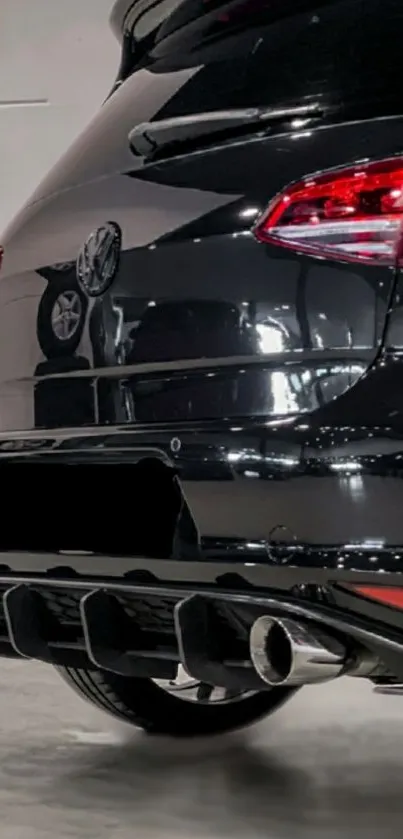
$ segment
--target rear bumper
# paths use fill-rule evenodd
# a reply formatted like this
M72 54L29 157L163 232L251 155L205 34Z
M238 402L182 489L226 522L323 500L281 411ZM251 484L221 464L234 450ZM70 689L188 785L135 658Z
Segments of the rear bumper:
M265 612L318 623L356 644L367 646L397 678L403 679L403 613L352 594L345 585L354 582L403 586L403 495L400 461L403 449L399 434L389 428L324 426L319 430L305 424L276 426L250 422L240 425L209 423L127 429L109 427L11 434L0 438L0 475L6 488L0 537L0 654L32 657L57 665L87 668L99 667L130 675L170 678L181 659L197 677L255 689L262 687L248 657L247 638L253 619Z
M167 485L162 486L160 474L135 469L145 459L161 462L177 475L182 500L192 532L187 536L217 557L246 557L251 561L261 557L266 564L342 568L397 573L403 571L403 434L400 429L378 425L342 425L322 417L318 426L310 416L291 421L198 422L128 427L105 426L0 434L0 472L3 487L9 488L2 503L4 519L15 518L15 507L24 505L25 521L30 514L42 532L53 526L54 520L68 513L70 529L78 519L95 534L102 524L104 536L94 547L90 539L85 548L99 554L159 556L150 544L148 550L135 544L140 522L153 533L167 504ZM45 545L29 543L28 534L23 545L10 538L8 549L38 550ZM60 539L59 544L52 543L52 549L83 548L83 542ZM5 542L0 533L0 552ZM140 500L143 504L141 517L138 511Z
M56 666L106 670L130 677L174 678L179 662L195 679L235 689L266 690L267 686L253 666L250 656L249 641L251 627L259 616L268 615L314 626L338 639L347 651L366 650L378 664L376 679L383 683L403 680L403 626L400 613L353 595L342 583L352 580L353 575L334 574L328 584L300 584L297 576L290 573L287 590L273 586L277 576L262 567L260 575L272 584L256 587L235 571L220 573L226 568L219 563L208 563L208 573L203 563L149 560L126 576L116 577L78 572L79 560L62 569L55 566L52 574L33 573L34 557L25 556L24 563L31 571L24 574L2 568L0 576L0 656L37 659ZM215 575L215 583L196 582L196 578ZM167 583L162 578L176 576L181 581ZM115 564L115 559L103 557L103 561ZM16 565L15 557L9 557L10 565Z

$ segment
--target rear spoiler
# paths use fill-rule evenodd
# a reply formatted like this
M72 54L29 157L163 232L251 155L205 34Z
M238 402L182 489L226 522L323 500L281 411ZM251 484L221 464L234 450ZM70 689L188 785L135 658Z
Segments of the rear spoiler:
M137 0L115 0L115 2L110 15L109 22L113 33L119 42L122 43L126 16L127 18L128 13L136 1Z

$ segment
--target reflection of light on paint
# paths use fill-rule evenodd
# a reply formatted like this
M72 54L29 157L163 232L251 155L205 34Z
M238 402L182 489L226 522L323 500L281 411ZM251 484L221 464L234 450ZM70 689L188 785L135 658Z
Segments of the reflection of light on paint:
M356 461L348 461L340 463L335 463L331 464L331 468L335 471L342 472L358 472L362 470L362 464Z
M240 216L245 219L252 218L256 217L260 212L259 208L254 207L250 207L245 209L240 212Z
M266 427L273 427L273 426L277 428L290 425L290 424L295 422L294 417L284 417L280 418L276 417L276 419L266 421L265 424Z
M259 462L263 461L263 455L252 450L246 448L241 450L232 450L228 452L227 457L228 462L233 463L237 463L244 460Z
M381 539L364 539L366 540L351 543L344 545L344 549L349 550L358 550L356 549L365 550L371 550L369 551L378 550L383 550L385 546L385 540Z
M281 372L275 372L269 375L269 382L272 395L273 403L272 409L275 414L282 414L293 413L298 411L298 404L290 386L289 376ZM267 323L258 323L256 328L259 338L260 349L262 353L267 354L282 353L286 348L285 341L285 337L280 328ZM308 371L308 380L312 377Z
M324 343L322 338L320 334L316 331L315 332L316 344L316 348L319 349L324 349Z
M306 119L300 118L296 118L291 121L291 127L294 129L299 129L305 127L311 121L310 118Z
M348 479L348 492L350 500L357 502L361 502L365 500L364 483L363 479L362 474L356 473L357 474L350 475Z
M267 463L275 465L290 466L290 467L298 465L299 461L297 458L290 457L272 456L266 456L265 461Z
M113 311L117 314L118 321L116 331L114 343L116 348L121 344L122 338L124 322L124 312L123 308L117 305L112 306Z
M238 451L231 451L229 452L228 453L227 458L230 463L234 463L239 462L242 456L242 452Z
M308 131L301 131L301 132L290 135L292 140L297 140L303 138L308 138L312 136L312 132Z
M380 550L384 548L385 546L385 540L383 539L365 539L363 543L362 544L365 550L366 549L375 549Z
M259 336L260 349L262 353L267 354L281 352L284 350L284 341L283 336L280 330L270 325L261 323L256 325L256 330Z
M273 402L273 412L279 414L289 413L298 411L297 401L291 391L287 375L281 372L276 372L271 375L271 383Z

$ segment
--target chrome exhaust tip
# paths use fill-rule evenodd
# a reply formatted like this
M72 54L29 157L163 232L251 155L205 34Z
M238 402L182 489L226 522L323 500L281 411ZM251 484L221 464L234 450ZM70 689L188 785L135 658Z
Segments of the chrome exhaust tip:
M344 668L346 651L339 642L322 634L312 627L306 626L287 618L280 619L265 615L260 617L254 622L250 634L250 656L256 671L265 683L271 686L299 686L329 681L339 676Z

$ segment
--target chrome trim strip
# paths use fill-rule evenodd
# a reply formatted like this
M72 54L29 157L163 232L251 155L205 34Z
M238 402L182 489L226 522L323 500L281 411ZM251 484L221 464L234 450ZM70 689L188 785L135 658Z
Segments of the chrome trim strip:
M4 385L30 384L39 382L66 379L95 379L116 378L123 379L144 376L168 376L176 374L204 373L213 371L217 373L223 372L228 369L243 367L255 368L272 368L277 371L293 365L304 366L334 362L361 361L364 365L369 365L375 361L377 353L376 349L345 349L319 350L291 350L286 353L276 353L253 355L245 355L189 359L161 362L154 362L100 367L84 370L49 374L45 376L36 376L5 381Z

